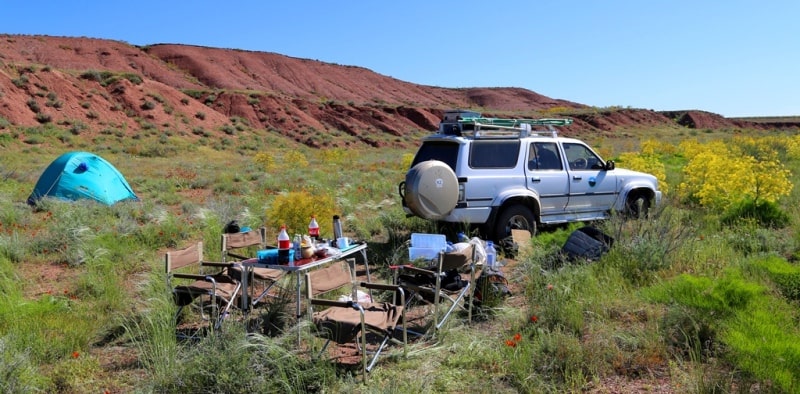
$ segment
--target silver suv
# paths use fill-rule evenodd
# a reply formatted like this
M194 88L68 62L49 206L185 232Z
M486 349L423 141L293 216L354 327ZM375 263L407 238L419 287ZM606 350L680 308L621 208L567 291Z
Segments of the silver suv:
M649 174L616 168L613 161L605 161L583 141L558 136L554 127L572 124L570 119L513 119L483 118L479 113L468 111L446 111L437 133L424 139L403 182L398 186L405 213L440 222L478 227L485 236L498 241L508 236L512 229L526 229L535 234L537 226L582 221L607 219L613 210L637 217L646 215L652 204L659 204L662 196L656 178Z

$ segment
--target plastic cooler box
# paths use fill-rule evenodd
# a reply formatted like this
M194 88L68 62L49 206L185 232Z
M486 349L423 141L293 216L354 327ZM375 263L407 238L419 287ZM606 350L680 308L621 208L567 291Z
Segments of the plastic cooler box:
M266 249L257 251L257 258L259 263L263 264L267 264L276 265L280 264L279 259L279 249ZM289 253L289 260L294 262L294 250L290 248Z
M411 245L409 248L409 260L424 259L435 259L441 251L445 249L447 244L445 235L439 234L411 233Z

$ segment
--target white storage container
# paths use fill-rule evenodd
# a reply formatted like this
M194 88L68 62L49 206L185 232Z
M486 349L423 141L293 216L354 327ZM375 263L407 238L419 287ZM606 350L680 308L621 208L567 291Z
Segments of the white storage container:
M439 234L434 234L412 233L411 238L411 247L409 247L409 259L414 260L422 258L430 260L438 257L438 253L446 249L447 244L445 235Z
M430 260L434 259L438 257L438 253L444 249L429 248L409 247L409 260L424 259Z
M434 234L412 233L411 236L411 246L419 248L431 248L444 249L446 246L446 239L445 235L439 234Z

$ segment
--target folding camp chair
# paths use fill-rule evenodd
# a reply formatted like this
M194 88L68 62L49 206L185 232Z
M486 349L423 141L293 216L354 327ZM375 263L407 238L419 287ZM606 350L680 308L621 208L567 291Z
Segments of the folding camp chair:
M266 248L266 228L262 227L257 230L233 233L222 233L222 253L223 263L230 260L239 261L255 257L255 251ZM268 295L271 288L277 284L280 279L284 274L284 271L274 269L254 267L250 269L249 286L245 291L253 291L250 297L251 305L255 305ZM231 276L237 278L241 278L241 269L234 265L231 269ZM254 293L256 288L253 284L257 281L263 283L261 293L256 297ZM249 309L243 305L242 309ZM248 256L243 253L248 252Z
M362 373L366 381L367 372L371 371L380 355L390 343L402 344L404 356L408 340L404 306L405 294L402 288L396 285L361 282L356 284L354 270L355 259L347 259L318 270L307 272L305 280L309 314L314 325L316 335L325 339L325 343L320 351L320 355L325 352L330 343L344 344L353 343L361 357ZM370 290L388 291L399 295L401 303L396 305L388 302L358 302L357 289L361 287ZM326 294L330 294L335 290L344 288L351 284L349 299L344 301L319 298ZM379 340L370 351L367 347L369 334L374 334ZM395 333L399 329L402 339L395 338ZM367 365L367 353L373 354L371 359ZM314 306L327 308L314 311Z
M467 297L474 284L475 278L475 264L476 258L474 245L470 244L469 246L460 251L447 253L440 252L434 265L424 268L409 265L393 266L396 283L408 291L407 299L409 304L414 301L419 300L428 305L433 305L434 309L433 318L433 327L437 332L457 308L467 311L469 322L472 318L472 301ZM443 301L449 304L443 316L439 317L440 306L445 305ZM460 275L462 271L468 271L470 276L468 281L462 279Z
M233 307L235 298L240 295L241 284L224 272L235 263L215 263L203 261L203 242L198 242L183 249L165 252L165 266L168 288L172 291L174 301L178 307L174 320L177 327L179 317L184 308L195 303L200 311L201 319L209 321L209 327L212 331L220 328L223 321ZM182 279L185 284L172 284L175 279ZM213 268L214 272L209 274L201 272L209 268ZM210 309L207 315L205 309Z

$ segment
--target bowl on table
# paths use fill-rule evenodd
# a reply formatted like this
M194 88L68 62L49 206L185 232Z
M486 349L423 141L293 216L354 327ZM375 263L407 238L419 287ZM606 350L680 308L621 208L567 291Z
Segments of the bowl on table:
M313 247L309 245L305 246L301 245L300 252L302 258L305 259L310 258L315 255L315 251Z

